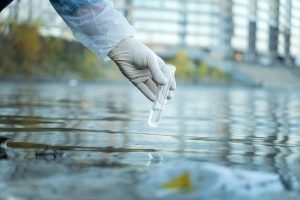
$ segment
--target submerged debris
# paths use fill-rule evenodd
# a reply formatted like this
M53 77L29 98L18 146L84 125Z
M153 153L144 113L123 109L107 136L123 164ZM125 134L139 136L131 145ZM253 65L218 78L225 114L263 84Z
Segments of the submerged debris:
M0 160L4 159L8 159L8 156L6 151L7 145L6 145L8 140L11 139L6 137L0 136Z
M62 159L64 155L64 153L60 151L59 151L53 147L52 146L48 146L46 147L42 150L40 151L36 151L35 154L36 159L42 158L47 160L51 160Z
M0 160L4 159L8 159L8 156L5 149L1 148L0 149Z
M0 137L0 147L5 149L7 145L7 142L10 138L5 137L1 136Z
M231 199L241 199L245 197L251 199L255 199L260 196L267 196L270 194L283 194L289 191L282 182L277 174L254 171L250 171L223 166L210 163L200 162L193 162L186 160L176 160L169 162L165 162L164 165L156 165L138 187L141 192L141 199L218 199L227 195L234 198L228 198ZM267 199L272 199L271 197Z
M148 155L149 159L148 163L147 164L147 165L156 164L162 163L164 159L164 157L160 154L149 153Z

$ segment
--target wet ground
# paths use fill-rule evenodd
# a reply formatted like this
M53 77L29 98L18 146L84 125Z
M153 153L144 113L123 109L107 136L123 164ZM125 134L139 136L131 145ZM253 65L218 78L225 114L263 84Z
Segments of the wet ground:
M196 169L202 169L197 165L208 162L214 166L223 166L224 170L241 169L272 174L281 186L283 193L276 195L279 199L284 198L297 199L300 189L300 89L269 89L227 86L223 87L180 84L173 100L168 103L164 111L160 126L156 128L150 128L147 124L148 115L152 104L127 83L92 83L78 84L72 83L13 84L9 83L0 83L0 163L2 170L0 174L0 188L2 192L0 199L30 199L37 196L44 199L61 198L71 191L81 189L72 195L81 199L85 196L115 199L124 198L146 198L142 191L146 191L144 184L149 188L153 187L149 194L153 194L155 182L151 181L151 172L159 181L170 165L176 172L176 166L183 168L189 172L191 177ZM159 192L157 198L168 198ZM223 168L221 173L213 172L222 178ZM190 198L196 198L198 193L194 193ZM231 200L235 194L230 195L226 197ZM214 175L204 180L213 180ZM20 186L24 190L17 190ZM181 198L175 194L174 198ZM222 196L224 193L215 193ZM273 195L270 199L276 199ZM155 198L150 195L149 199ZM206 185L211 185L209 181Z

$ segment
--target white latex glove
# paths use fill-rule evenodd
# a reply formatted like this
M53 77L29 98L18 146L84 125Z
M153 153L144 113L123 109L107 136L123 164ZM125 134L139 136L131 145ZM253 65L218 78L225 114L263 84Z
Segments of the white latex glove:
M142 43L137 40L133 37L128 37L116 45L116 47L111 50L108 55L117 65L124 76L128 78L150 101L155 101L157 97L157 85L161 84L163 85L167 83L167 80L161 69L165 67L164 61L159 57L150 49ZM171 91L169 92L168 99L171 99L173 95L172 91L176 89L176 84L175 79L172 82L170 89Z

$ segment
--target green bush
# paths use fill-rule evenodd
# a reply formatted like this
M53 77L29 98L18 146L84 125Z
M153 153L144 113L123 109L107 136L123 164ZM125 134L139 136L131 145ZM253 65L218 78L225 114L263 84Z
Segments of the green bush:
M0 51L0 76L4 77L17 76L26 78L30 77L45 78L62 78L70 76L73 76L84 79L97 79L103 77L104 72L104 62L99 59L91 52L77 42L65 40L61 38L51 37L41 37L39 34L39 28L38 24L26 23L19 24L15 23L9 23L5 25L2 23L0 26L1 33L0 34L0 42L1 46ZM5 26L8 32L4 34Z
M184 51L180 51L176 54L175 58L168 61L171 65L172 64L176 66L176 76L182 79L188 79L192 78L194 70L195 70L195 65L193 61L193 60L190 59Z
M197 75L200 77L205 77L209 76L210 71L209 70L209 65L207 63L203 62L201 62L198 68Z

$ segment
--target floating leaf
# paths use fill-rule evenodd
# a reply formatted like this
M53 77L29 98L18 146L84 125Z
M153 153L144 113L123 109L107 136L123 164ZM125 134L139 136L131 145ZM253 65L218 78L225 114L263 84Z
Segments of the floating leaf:
M162 185L163 188L168 189L179 191L188 191L192 189L192 183L190 179L190 176L188 172L184 172L183 174Z

